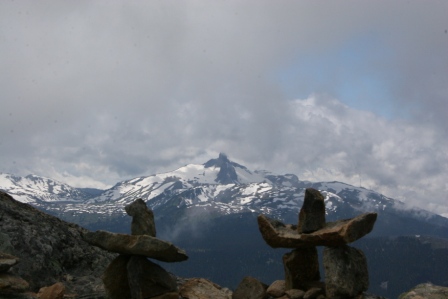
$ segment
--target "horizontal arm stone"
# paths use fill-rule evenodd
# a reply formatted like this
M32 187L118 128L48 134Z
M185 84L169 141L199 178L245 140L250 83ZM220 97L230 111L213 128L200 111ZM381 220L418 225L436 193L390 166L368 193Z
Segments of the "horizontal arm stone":
M258 223L259 229L263 237L267 244L274 248L300 248L316 246L341 246L355 241L366 235L372 230L377 217L377 213L365 213L354 218L333 222L329 222L321 229L311 233L298 233L296 225L286 225L277 220L269 218L264 215L258 215Z

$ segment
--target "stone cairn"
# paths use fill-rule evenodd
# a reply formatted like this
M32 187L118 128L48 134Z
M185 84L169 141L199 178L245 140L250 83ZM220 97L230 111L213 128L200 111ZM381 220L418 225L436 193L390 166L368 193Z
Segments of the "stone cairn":
M133 217L131 228L131 235L113 233L105 231L88 232L83 235L84 240L93 245L112 252L121 254L114 259L106 269L102 279L107 293L111 299L117 299L130 298L134 299L153 298L178 298L177 285L176 278L161 267L146 258L154 259L165 262L179 262L189 259L185 252L168 242L156 238L156 232L153 212L148 208L142 199L138 199L125 207L126 214Z
M354 218L327 223L325 219L325 207L324 198L318 190L308 188L305 192L304 202L299 214L298 225L286 225L277 220L268 218L264 215L258 215L258 223L259 229L266 243L274 248L292 248L293 250L283 256L285 276L284 286L286 290L320 291L320 298L359 298L368 288L369 281L366 257L362 251L347 245L371 232L377 217L377 213L365 213ZM325 277L324 282L320 282L317 246L325 246L323 253L323 264L325 271Z

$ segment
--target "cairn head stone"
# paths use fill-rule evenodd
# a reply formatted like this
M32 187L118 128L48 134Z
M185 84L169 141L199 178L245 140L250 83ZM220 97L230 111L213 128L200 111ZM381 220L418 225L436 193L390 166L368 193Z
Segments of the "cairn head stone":
M133 217L131 225L131 235L148 235L156 238L156 231L153 211L148 208L143 200L139 198L132 203L125 206L125 210L128 215Z
M325 219L325 208L324 197L318 190L311 188L307 188L305 192L304 202L299 214L299 218L298 225L297 229L299 233L311 233L320 229L324 227L326 222Z

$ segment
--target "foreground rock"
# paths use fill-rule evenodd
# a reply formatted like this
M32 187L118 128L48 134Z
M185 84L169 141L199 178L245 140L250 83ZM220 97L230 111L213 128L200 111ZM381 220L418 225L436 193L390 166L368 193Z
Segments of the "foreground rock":
M7 194L0 190L0 251L20 258L20 262L15 265L9 270L8 274L17 275L29 283L29 289L33 292L37 293L41 287L50 286L58 282L64 283L67 292L79 296L90 295L94 294L98 296L105 295L104 287L101 278L101 274L114 256L100 249L90 245L83 240L81 235L88 231L75 224L68 223L38 210L31 206L17 201Z
M59 282L51 286L41 288L36 296L40 299L62 299L64 298L65 290L65 285Z
M244 277L233 293L232 298L233 299L264 299L268 297L267 290L268 286L259 281L252 277L248 276Z
M232 292L228 289L222 287L206 279L202 278L193 278L188 280L179 288L179 294L182 298L195 299L232 299Z
M430 299L444 299L448 298L448 287L438 286L434 285L430 283L424 283L418 285L408 292L404 293L399 296L399 299L423 299L421 298Z

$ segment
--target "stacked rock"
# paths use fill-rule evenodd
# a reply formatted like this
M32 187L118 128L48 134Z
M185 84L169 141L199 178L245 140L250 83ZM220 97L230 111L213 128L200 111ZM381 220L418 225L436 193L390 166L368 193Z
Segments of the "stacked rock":
M20 277L9 272L10 268L17 264L20 259L12 255L6 253L0 252L0 298L3 298L3 296L17 296L29 290L29 283Z
M264 215L258 215L258 224L260 232L267 244L274 248L292 248L293 250L282 257L285 271L285 290L293 289L308 290L314 288L324 289L327 298L355 298L367 290L369 282L368 276L367 263L364 253L360 250L347 245L371 232L377 217L377 213L365 213L354 218L326 223L325 218L325 209L324 198L318 190L308 188L305 192L304 202L299 214L298 225L286 225L277 220L268 218ZM325 246L323 253L323 263L325 271L325 277L324 284L320 282L317 246Z
M138 199L125 207L127 214L133 217L131 228L131 235L113 233L105 231L88 232L83 235L84 240L91 244L112 252L121 254L112 261L105 271L103 278L106 291L111 299L133 298L131 299L155 298L162 296L165 298L178 298L176 278L174 277L161 267L146 258L150 258L166 262L180 262L188 259L186 253L169 242L164 241L156 238L156 232L153 212L148 208L142 199Z

